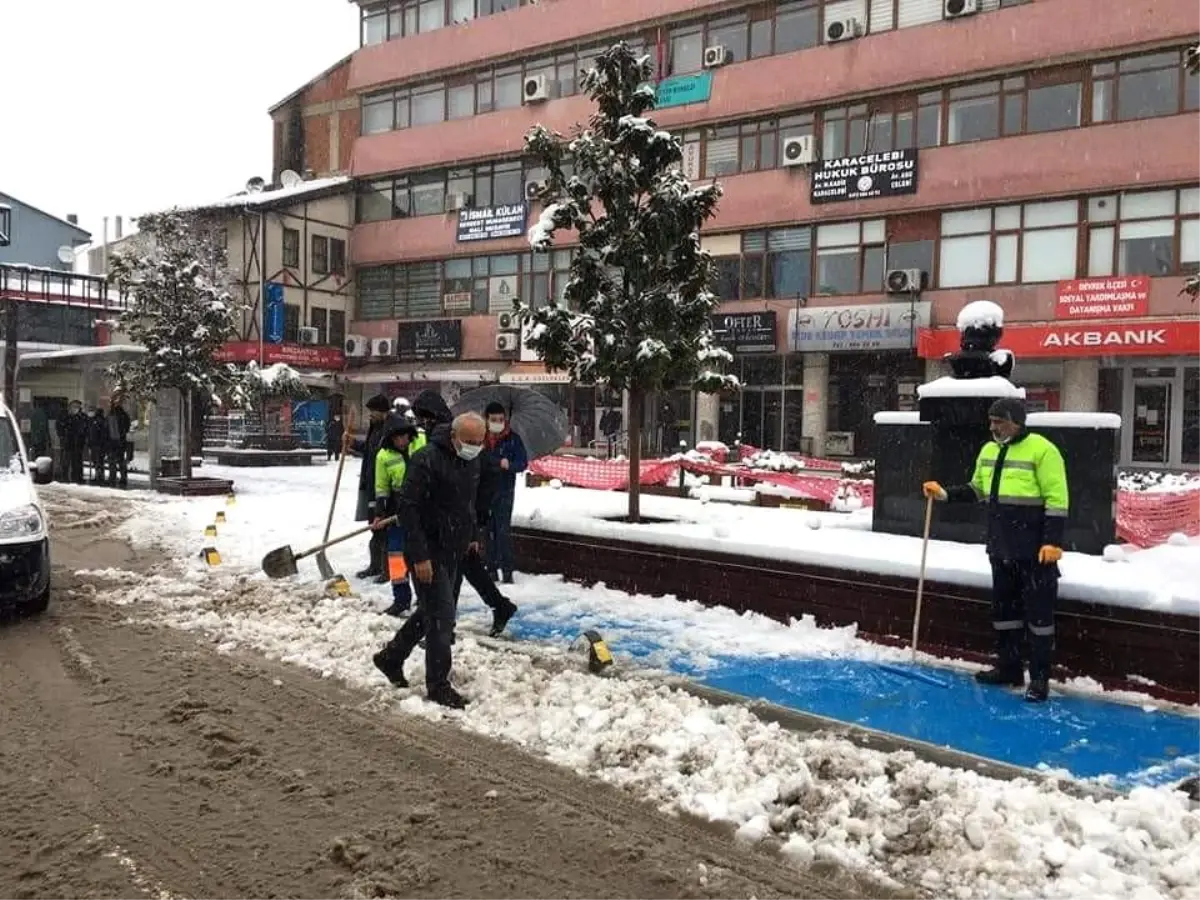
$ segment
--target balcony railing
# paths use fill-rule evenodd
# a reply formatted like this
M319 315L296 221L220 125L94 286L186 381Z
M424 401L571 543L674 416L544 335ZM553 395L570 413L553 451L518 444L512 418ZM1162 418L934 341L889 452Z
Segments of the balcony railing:
M120 310L125 308L127 299L111 286L104 277L24 265L0 264L0 301L15 300L81 306L107 310Z

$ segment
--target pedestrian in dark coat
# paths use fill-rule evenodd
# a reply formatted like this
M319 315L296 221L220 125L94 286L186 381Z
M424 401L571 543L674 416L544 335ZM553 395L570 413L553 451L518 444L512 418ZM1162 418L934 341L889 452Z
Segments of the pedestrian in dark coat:
M515 501L516 477L528 468L528 455L521 437L511 430L504 406L496 401L487 405L485 412L488 430L485 450L500 470L491 510L488 549L488 564L493 573L502 572L503 583L512 584L515 565L515 554L511 531L511 522Z
M455 709L465 708L466 701L450 684L453 637L456 611L454 589L462 559L469 552L479 552L481 539L476 508L480 477L480 456L485 436L485 423L478 414L466 413L453 420L453 424L436 426L426 447L412 455L397 501L399 519L405 538L405 554L416 583L417 608L388 644L372 658L376 666L395 686L408 687L402 668L420 640L425 640L427 697L433 702Z
M385 395L379 394L367 401L369 425L365 438L352 442L351 450L363 456L359 475L358 496L355 521L371 521L375 519L375 469L376 457L383 435L383 426L390 408L390 402ZM385 571L386 535L382 532L372 532L369 547L370 558L368 567L356 574L360 578L375 578L383 583L388 580Z
M128 435L132 424L130 416L123 407L121 397L115 396L110 399L110 409L106 422L106 449L108 461L108 482L110 486L125 488L128 483L128 460L127 449Z
M340 459L344 430L344 424L340 414L334 414L327 423L325 437L326 441L327 461Z
M91 484L98 485L105 482L105 464L107 456L107 428L103 412L96 408L89 408L87 414L87 436L86 440L89 460L92 470Z
M61 446L65 463L65 480L78 484L83 484L83 460L87 442L89 423L79 400L69 402L67 415L58 425Z
M456 605L460 594L462 582L464 578L478 594L483 602L492 612L493 620L489 634L494 637L500 635L519 608L500 592L486 563L490 524L496 495L504 472L492 455L485 453L480 456L480 480L476 503L477 520L483 539L483 545L478 552L468 552L465 556L456 581L454 593Z

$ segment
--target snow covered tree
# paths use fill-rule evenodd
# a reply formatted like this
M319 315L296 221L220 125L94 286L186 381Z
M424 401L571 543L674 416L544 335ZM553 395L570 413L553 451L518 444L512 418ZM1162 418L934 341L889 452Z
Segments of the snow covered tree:
M216 351L236 334L235 310L225 286L226 270L225 252L212 231L200 220L178 211L142 216L137 222L145 239L112 257L109 279L127 299L129 305L120 318L121 328L133 343L146 349L142 356L113 365L107 372L123 393L152 403L162 391L178 391L186 427L180 429L181 475L191 477L191 409L193 396L216 397L227 384L229 368L213 359Z
M695 188L683 174L681 143L644 116L654 106L653 69L647 56L638 57L623 41L599 56L581 80L581 87L598 109L571 139L536 125L525 137L526 150L549 174L540 198L546 206L528 238L534 251L547 251L558 232L574 231L578 240L563 300L535 309L520 307L528 328L527 343L550 367L565 371L578 383L629 392L629 521L639 521L641 428L647 395L684 386L712 393L737 384L721 370L732 357L713 343L710 316L719 301L710 290L715 273L710 256L700 248L700 227L714 214L722 191L717 183Z

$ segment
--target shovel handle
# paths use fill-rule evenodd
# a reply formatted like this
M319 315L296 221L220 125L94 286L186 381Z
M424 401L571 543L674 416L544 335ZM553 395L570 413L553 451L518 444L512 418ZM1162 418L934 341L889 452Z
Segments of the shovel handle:
M372 523L329 540L295 555L293 559L298 560L312 555L335 545L373 530ZM397 521L397 516L392 516L381 520L377 524L390 526Z

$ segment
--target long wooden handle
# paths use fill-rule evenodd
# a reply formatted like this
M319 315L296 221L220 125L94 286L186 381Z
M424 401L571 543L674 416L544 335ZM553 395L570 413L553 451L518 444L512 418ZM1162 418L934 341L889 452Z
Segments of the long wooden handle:
M924 521L921 558L916 596L916 604L913 627L911 649L911 659L915 662L916 658L922 606L927 557L931 527L931 522L934 498L930 495L927 499Z
M346 450L346 440L343 438L342 446L335 478L335 482L326 524L322 540L327 542L330 533L336 505L340 488L340 483L347 453Z
M326 541L316 546L294 555L294 559L298 560L314 554L340 543L373 530L374 522L347 533ZM392 516L377 522L378 526L389 526L397 522L397 516Z

